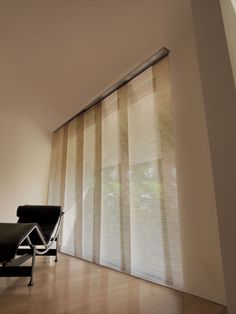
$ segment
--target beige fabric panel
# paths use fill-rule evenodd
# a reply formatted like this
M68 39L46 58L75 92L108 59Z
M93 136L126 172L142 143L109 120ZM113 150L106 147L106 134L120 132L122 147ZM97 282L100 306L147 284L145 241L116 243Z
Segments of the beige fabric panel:
M94 178L95 182L94 187L94 229L93 233L94 237L93 244L93 261L96 263L100 263L100 255L101 221L101 188L102 190L101 181L102 159L102 150L101 152L102 146L102 115L101 102L95 106L95 161Z
M121 240L121 270L125 272L130 273L131 267L131 256L130 229L130 218L129 181L129 153L128 130L128 121L127 94L128 92L126 84L118 90L118 110L120 133L120 226L121 234L120 232Z

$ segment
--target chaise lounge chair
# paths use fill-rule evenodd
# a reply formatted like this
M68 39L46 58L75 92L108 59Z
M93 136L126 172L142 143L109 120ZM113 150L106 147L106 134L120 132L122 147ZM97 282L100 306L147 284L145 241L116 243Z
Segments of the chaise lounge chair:
M18 222L16 223L0 223L0 265L0 277L30 277L29 286L33 285L33 274L36 255L40 255L55 256L55 261L57 261L57 240L63 213L61 206L48 206L26 205L24 206L19 206L17 210ZM32 262L31 266L19 266L22 264L32 257Z

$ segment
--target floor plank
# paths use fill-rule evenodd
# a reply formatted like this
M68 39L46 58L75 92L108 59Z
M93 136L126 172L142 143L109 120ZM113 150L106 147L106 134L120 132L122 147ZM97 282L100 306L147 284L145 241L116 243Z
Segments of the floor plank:
M27 287L28 278L0 278L0 314L12 314L16 313L21 314L52 314L56 313L61 314L134 314L138 313L149 314L227 314L226 308L220 305L183 293L136 278L68 256L60 254L58 263L54 263L53 258L47 257L36 257L35 279L35 283L33 287Z

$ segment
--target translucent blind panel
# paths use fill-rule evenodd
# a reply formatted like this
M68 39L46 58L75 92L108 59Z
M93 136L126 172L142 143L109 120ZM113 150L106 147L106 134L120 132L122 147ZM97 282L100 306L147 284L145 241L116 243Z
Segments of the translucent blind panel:
M59 205L59 204L64 205L64 197L65 181L66 169L65 171L66 165L67 143L67 127L62 127L58 131L54 133L52 140L51 166L50 168L49 189L48 198L48 202L52 204Z
M80 149L83 145L83 115L71 121L68 125L68 133L66 155L66 170L64 200L64 208L66 209L66 213L63 218L63 235L61 245L61 251L65 252L65 253L81 257L82 225L81 221L82 199L82 185L83 181L82 172L82 165L83 167L82 158L83 150Z
M102 198L101 202L102 206L101 211L101 264L112 267L117 269L121 269L121 252L120 239L121 235L120 228L120 186L119 165L120 161L119 152L120 148L119 139L119 125L118 116L117 93L114 93L105 100L102 104L102 183Z
M63 236L61 246L61 250L69 254L75 255L75 226L77 205L75 201L76 197L76 154L77 132L77 120L75 120L68 125L68 137L67 144L66 167L65 190L64 204L64 208L66 208L66 214L63 219Z
M182 288L182 267L179 228L174 154L174 140L173 123L171 110L168 63L163 60L129 83L129 145L130 167L130 193L131 215L131 273L144 278L171 286Z
M82 214L83 230L82 238L83 244L83 253L82 257L87 260L93 261L94 233L94 201L95 167L95 112L94 108L84 114L84 138L83 161L84 159L83 168L83 216Z
M168 249L165 262L166 266L166 279L165 283L178 289L182 289L183 285L183 278L180 230L177 192L176 177L175 152L174 124L171 103L171 94L168 59L164 59L152 67L153 77L153 96L155 101L157 122L159 126L157 130L160 137L160 141L161 161L159 161L159 172L161 180L161 193L160 193L162 208L162 219L164 228L163 235L165 235L163 247Z
M148 69L143 75L146 79L142 80L142 77L136 78L133 82L129 84L129 123L130 189L131 219L131 254L132 258L131 267L132 274L133 274L157 281L165 277L165 253L163 243L164 236L161 213L161 204L160 193L161 189L158 165L158 157L160 157L160 142L159 135L157 131L158 126L155 115L155 105L152 90L152 70ZM139 91L145 91L142 98Z

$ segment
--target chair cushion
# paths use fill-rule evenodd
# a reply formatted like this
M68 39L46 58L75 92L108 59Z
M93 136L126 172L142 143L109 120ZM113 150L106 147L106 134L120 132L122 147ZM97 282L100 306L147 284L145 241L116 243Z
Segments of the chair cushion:
M52 220L61 216L62 214L62 210L61 206L50 206L44 205L46 206L40 205L25 205L23 206L19 206L17 209L17 216L20 217L29 217L38 219L40 218L44 219L45 222Z
M8 262L12 259L13 259L16 254L17 249L20 244L22 241L27 235L37 224L33 223L28 224L8 223L0 223L0 262Z

